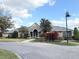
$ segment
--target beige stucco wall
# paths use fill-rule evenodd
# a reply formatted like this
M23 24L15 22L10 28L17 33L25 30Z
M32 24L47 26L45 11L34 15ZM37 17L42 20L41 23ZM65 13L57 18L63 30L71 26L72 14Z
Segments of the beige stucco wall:
M63 37L63 32L58 32L59 36L57 37Z
M4 32L3 37L8 37L8 35L9 34L5 33Z

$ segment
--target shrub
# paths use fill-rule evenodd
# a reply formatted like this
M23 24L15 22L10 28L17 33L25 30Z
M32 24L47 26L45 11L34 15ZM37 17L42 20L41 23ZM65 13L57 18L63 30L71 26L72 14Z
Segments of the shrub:
M40 32L39 35L41 37L45 37L46 33Z
M74 34L74 38L73 36L74 40L79 40L79 34L75 35Z
M79 31L75 26L74 31L74 32L73 35L74 33L73 39L75 40L79 40Z
M2 37L2 32L0 32L0 37Z
M25 33L24 36L24 38L27 38L28 37L28 33Z
M18 38L18 32L16 31L15 30L12 34L12 38Z
M54 31L56 32L47 32L45 36L46 40L53 41L54 41L58 39L58 32Z

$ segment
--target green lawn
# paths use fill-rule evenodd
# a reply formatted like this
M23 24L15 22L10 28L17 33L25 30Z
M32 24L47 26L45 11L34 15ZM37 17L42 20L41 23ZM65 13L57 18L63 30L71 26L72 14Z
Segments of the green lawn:
M16 38L18 39L14 38L0 38L0 42L20 42L24 40L26 39L24 39Z
M67 41L66 40L58 41L45 41L42 39L36 39L31 42L42 42L54 44L59 45L67 45ZM69 40L68 46L75 46L79 45L79 42Z
M1 49L0 50L0 59L19 59L15 54L10 51L5 50Z
M60 45L67 45L67 44L66 40L65 42L60 41L62 42L48 42L50 43ZM78 46L79 44L78 42L75 42L69 41L68 46Z

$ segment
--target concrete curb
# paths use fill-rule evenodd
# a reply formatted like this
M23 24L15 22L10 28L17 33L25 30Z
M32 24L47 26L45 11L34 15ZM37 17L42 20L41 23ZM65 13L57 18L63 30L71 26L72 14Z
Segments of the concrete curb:
M20 59L22 59L22 58L18 53L11 51L13 53Z

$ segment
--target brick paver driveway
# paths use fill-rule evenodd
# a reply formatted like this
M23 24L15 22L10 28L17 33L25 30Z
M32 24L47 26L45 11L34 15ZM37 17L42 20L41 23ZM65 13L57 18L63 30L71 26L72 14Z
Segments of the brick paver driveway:
M10 50L15 52L19 54L22 58L23 59L79 59L79 46L62 46L50 44L42 43L29 43L31 42L27 43L23 43L11 42L0 42L0 48L2 48Z

